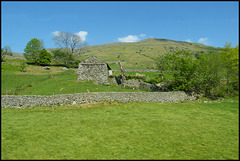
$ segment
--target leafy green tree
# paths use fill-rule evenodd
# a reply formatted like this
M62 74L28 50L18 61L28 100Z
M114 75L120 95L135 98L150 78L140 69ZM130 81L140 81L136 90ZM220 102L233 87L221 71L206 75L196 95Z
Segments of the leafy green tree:
M187 92L193 92L194 90L194 84L191 82L195 79L192 78L195 76L196 72L197 65L192 54L187 51L183 50L185 51L178 51L173 53L169 53L160 57L157 64L160 71L160 75L158 76L162 76L162 78L166 77L166 73L172 77L172 82L169 88L173 90L183 90Z
M25 49L24 50L25 54L24 52L24 56L30 63L37 64L38 64L39 58L39 54L42 52L40 51L44 49L43 42L35 38L34 38L30 40L27 44Z
M53 55L53 60L58 64L63 65L67 67L77 67L79 62L79 61L76 60L73 55L68 53L65 51L58 49L59 50L55 50L51 51Z
M63 65L67 66L66 65L68 61L67 58L68 60L69 54L66 52L62 51L59 49L51 51L53 55L53 59L55 63Z
M45 49L41 50L41 51L39 55L38 62L39 65L50 65L52 57L52 56L49 52L48 53L46 49Z
M157 64L159 69L162 80L169 79L170 77L170 83L166 85L172 90L180 90L191 93L194 92L194 93L203 94L203 95L211 98L215 98L219 96L224 96L224 88L221 87L220 81L223 76L223 61L220 53L214 53L214 52L206 54L204 53L199 54L197 58L193 56L190 52L186 51L178 51L174 53L170 53L161 56L158 60Z
M196 75L195 79L199 80L195 83L196 92L201 93L208 97L213 98L220 97L225 95L225 88L221 82L221 78L225 77L223 75L224 68L223 65L223 60L221 54L222 53L217 53L211 52L213 53L206 54L202 54L198 55L198 66Z
M230 91L234 90L234 86L235 88L237 87L239 91L239 46L237 46L234 48L232 48L232 44L227 42L226 43L224 46L224 49L222 50L222 54L224 62L225 72L227 83L227 92L232 92Z

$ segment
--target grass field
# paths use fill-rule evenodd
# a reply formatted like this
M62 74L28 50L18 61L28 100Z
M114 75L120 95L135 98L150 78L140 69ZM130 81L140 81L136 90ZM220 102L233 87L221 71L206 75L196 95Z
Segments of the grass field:
M213 101L206 103L195 101L196 102L174 103L129 103L107 102L92 104L68 106L50 107L40 107L20 109L2 108L1 117L1 159L102 159L164 159L203 160L212 159L219 160L234 159L239 160L239 103L237 98L220 102Z

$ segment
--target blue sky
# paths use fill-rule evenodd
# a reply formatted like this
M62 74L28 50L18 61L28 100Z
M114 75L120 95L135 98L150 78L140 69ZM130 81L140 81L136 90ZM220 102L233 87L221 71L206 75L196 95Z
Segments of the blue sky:
M26 45L33 37L43 41L45 48L53 48L57 47L52 39L54 35L58 31L64 31L78 34L86 41L91 45L103 44L113 42L135 42L149 38L160 38L197 43L201 43L206 45L218 47L223 47L226 41L231 42L234 47L239 44L239 2L237 1L183 1L131 1L94 1L51 1L31 1L18 1L14 2L8 1L1 1L1 47L8 46L15 52L23 52Z

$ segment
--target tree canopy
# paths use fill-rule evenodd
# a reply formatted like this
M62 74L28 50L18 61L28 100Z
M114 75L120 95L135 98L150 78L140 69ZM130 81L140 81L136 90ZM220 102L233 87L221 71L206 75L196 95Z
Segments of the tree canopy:
M31 63L38 65L50 65L52 57L52 56L45 48L44 50L43 42L35 38L32 38L27 44L25 49L24 50L25 53L24 54L25 58Z
M180 90L185 91L189 93L195 93L202 94L207 97L214 98L228 94L232 93L235 91L239 91L239 50L238 46L235 48L231 48L231 43L226 43L225 48L221 52L201 53L196 56L188 51L177 51L173 53L169 53L161 55L157 60L157 65L160 72L158 76L159 77L158 82L165 82L165 87L170 90ZM223 83L223 79L227 81L227 83Z
M24 57L30 62L36 64L38 63L39 55L42 52L40 51L44 49L43 42L35 38L34 38L30 40L27 44L24 50L25 54L24 52Z
M88 45L87 42L83 42L80 36L72 33L68 32L59 31L53 38L53 41L54 39L56 45L60 48L63 48L65 51L66 52L70 54L76 53L80 51L82 47L84 47Z

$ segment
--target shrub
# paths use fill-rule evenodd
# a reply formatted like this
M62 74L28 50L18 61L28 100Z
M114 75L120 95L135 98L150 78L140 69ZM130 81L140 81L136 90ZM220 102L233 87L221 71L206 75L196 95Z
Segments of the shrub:
M217 86L211 89L209 93L208 97L214 100L218 98L219 97L225 97L226 95L226 85L222 85L220 86L221 85Z
M39 55L38 64L41 65L50 65L52 57L53 56L49 53L48 53L46 49L45 49L41 50L41 51Z
M22 72L26 72L26 66L25 62L22 62L20 65L20 71Z
M53 55L53 58L56 63L60 65L63 65L69 68L70 67L78 67L78 65L80 61L75 59L73 55L68 53L68 52L58 49L59 50L56 50L52 51Z
M114 78L115 77L114 73L113 75L109 75L109 78Z
M145 80L145 77L143 76L130 75L126 75L126 80L133 79L141 80Z
M148 79L145 81L148 83L155 84L155 85L159 83L164 81L163 77L162 79L162 74L158 73L160 74L156 74L154 78L149 79L149 76Z

